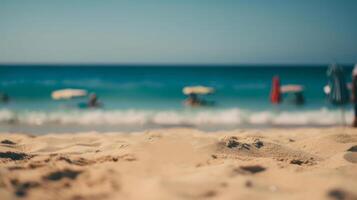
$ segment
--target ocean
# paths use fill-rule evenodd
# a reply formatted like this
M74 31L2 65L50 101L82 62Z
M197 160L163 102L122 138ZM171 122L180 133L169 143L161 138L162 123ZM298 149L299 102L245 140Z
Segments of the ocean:
M33 65L27 66L15 65L9 66L3 64L0 68L0 92L6 93L10 98L10 102L0 104L0 131L34 133L96 131L106 132L113 131L135 131L167 127L192 127L205 130L213 130L243 128L285 127L308 126L332 126L342 124L341 108L333 106L329 103L323 91L323 87L327 84L326 66L217 66L213 65L203 66L176 66L154 65L146 66L134 65L130 66L102 65L77 65L73 66L67 65ZM300 84L304 86L305 105L295 105L288 100L292 97L286 97L281 105L272 105L269 100L272 79L273 75L279 75L282 84ZM51 91L66 88L84 89L91 93L96 93L104 107L97 109L84 109L77 105L87 101L86 97L76 99L55 101L51 99ZM215 93L201 97L209 101L215 102L213 106L193 108L184 106L183 102L186 97L182 92L184 86L204 85L215 88ZM347 104L344 108L344 114L347 122L352 121L352 106ZM347 81L351 81L352 66L343 66Z

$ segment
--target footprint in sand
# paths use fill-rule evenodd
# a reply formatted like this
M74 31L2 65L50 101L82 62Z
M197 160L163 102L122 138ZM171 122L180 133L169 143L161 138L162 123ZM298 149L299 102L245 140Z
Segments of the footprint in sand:
M221 157L230 158L255 157L270 157L278 160L279 161L290 161L290 164L299 165L305 165L310 166L316 164L318 158L311 154L307 153L303 151L292 149L286 146L277 144L272 142L264 141L248 137L239 139L233 135L229 137L225 137L217 143L217 151L214 155Z
M344 154L344 159L349 162L353 163L357 163L357 152L352 152Z
M239 142L237 137L233 136L228 138L227 138L225 142L227 147L233 149L231 148L244 149L250 150L251 146L253 146L257 148L258 149L264 146L264 143L258 139L255 139L253 143L250 144L246 143Z

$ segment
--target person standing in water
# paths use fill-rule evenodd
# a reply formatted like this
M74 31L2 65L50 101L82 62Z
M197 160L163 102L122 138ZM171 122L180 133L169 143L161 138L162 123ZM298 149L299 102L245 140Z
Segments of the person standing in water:
M281 97L280 84L280 80L279 76L274 76L272 82L272 87L270 95L270 100L272 104L277 104L281 103Z
M98 102L98 98L96 94L94 93L92 93L89 98L88 103L88 107L93 108L100 107L101 105L99 101Z
M185 105L192 106L200 106L201 103L199 99L198 98L197 94L193 93L189 94L187 99L185 101Z
M354 118L352 126L355 127L357 127L357 64L356 64L352 72L352 100L354 108Z
M0 91L0 103L8 103L9 101L9 96L5 93L1 93Z

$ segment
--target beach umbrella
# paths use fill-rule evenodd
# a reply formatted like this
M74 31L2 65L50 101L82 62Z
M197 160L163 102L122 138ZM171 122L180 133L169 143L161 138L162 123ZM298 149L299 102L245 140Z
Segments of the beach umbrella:
M87 95L87 91L86 90L78 89L72 89L68 88L70 89L64 89L53 91L51 95L52 99L56 100L65 99L69 99L77 97L82 97Z
M348 103L349 101L349 93L342 68L336 65L332 65L328 67L327 74L329 81L328 83L329 87L329 91L328 98L331 103L336 106L341 106L342 121L344 125L345 123L344 109L344 105Z
M189 87L184 87L183 89L183 93L186 95L195 94L204 95L214 93L214 88L210 87L200 86L187 86Z
M296 93L303 92L304 89L303 86L299 85L284 85L280 87L280 92L283 93Z
M279 104L281 101L280 83L279 77L278 76L274 76L272 82L272 88L270 96L270 99L273 104Z
M330 91L328 97L329 101L334 105L344 105L348 103L349 101L349 93L342 68L336 65L332 65L328 68L327 73L327 75L329 79L328 86L329 84Z

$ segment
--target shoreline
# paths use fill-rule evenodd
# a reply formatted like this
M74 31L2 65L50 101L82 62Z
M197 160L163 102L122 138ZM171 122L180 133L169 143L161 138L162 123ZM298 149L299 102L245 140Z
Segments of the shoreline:
M347 128L347 129L351 128L351 122L348 122L344 125L283 125L275 124L277 125L258 124L220 125L203 125L199 126L191 125L159 125L155 124L149 125L94 125L58 124L35 125L17 124L0 124L0 134L4 133L32 135L45 135L49 133L58 134L66 134L64 133L79 134L89 132L96 132L99 134L105 134L110 133L117 132L129 134L136 132L158 131L166 129L190 129L210 133L214 133L218 131L224 131L229 132L242 130L253 131L257 130L264 131L268 131L273 129L277 130L282 129L280 130L309 129L318 129Z
M11 199L20 197L24 199L147 199L302 199L339 199L335 197L342 194L348 199L357 199L357 161L357 130L346 127L334 127L330 128L255 129L208 132L187 128L160 129L128 133L120 132L105 133L91 132L72 134L58 134L32 135L0 133L0 198Z

